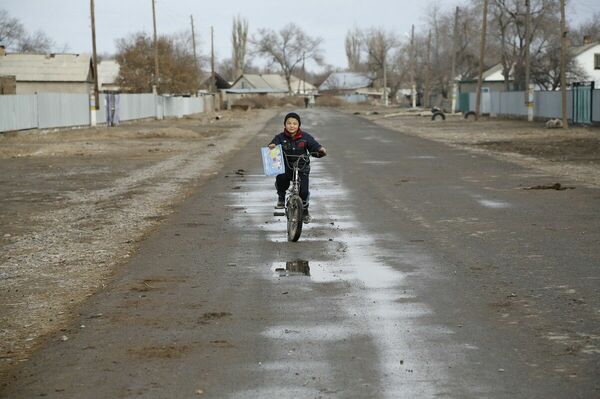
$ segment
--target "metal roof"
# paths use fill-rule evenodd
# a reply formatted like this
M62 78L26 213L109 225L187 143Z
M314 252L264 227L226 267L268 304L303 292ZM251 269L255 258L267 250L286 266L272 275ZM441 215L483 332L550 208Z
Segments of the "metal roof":
M0 75L11 75L16 76L16 81L55 82L88 82L91 78L91 64L90 55L86 54L12 54L10 53L0 57Z
M249 88L231 88L229 89L225 89L225 91L229 93L240 94L249 94L270 93L287 93L288 89L281 89Z
M239 82L245 80L250 85L252 89L261 89L264 93L267 90L288 91L288 87L287 82L283 76L276 74L244 74L237 79L232 86L233 89L241 89ZM313 90L317 88L308 82L304 82L300 79L292 75L290 82L292 91L297 91L300 84L301 90L306 86L306 90Z
M329 75L327 79L323 82L319 88L321 90L348 90L362 88L371 86L372 80L367 76L359 73L347 72L334 72Z
M98 77L99 85L106 85L115 84L119 73L120 65L114 60L103 60L98 65Z

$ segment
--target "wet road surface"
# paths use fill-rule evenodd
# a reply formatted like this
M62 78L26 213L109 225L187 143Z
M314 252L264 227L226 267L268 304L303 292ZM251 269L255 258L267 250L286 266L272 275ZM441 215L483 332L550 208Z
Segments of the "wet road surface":
M274 179L262 176L258 149L280 130L281 118L274 119L252 147L240 153L143 243L140 251L105 290L89 300L70 329L60 332L15 374L13 383L0 393L1 397L28 398L34 397L263 398L275 397L324 398L501 398L596 397L600 395L600 298L598 287L600 256L599 189L580 187L564 191L529 191L520 188L553 182L556 178L482 156L390 131L358 118L327 110L311 110L303 114L303 127L328 148L329 156L312 162L311 185L312 224L306 225L299 243L287 243L284 218L273 217Z

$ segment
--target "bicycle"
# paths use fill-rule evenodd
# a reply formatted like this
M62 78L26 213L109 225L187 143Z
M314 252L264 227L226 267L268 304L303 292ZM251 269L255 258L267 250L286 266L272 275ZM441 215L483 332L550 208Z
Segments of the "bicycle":
M284 212L274 212L274 216L286 216L287 220L287 231L288 241L295 242L299 239L302 231L304 211L303 201L300 196L300 174L309 163L309 154L305 154L297 156L284 154L286 163L288 164L288 157L295 157L297 158L292 167L293 173L293 177L289 188L286 197ZM320 153L312 153L310 154L316 157L320 157ZM300 166L300 161L304 161L304 165Z

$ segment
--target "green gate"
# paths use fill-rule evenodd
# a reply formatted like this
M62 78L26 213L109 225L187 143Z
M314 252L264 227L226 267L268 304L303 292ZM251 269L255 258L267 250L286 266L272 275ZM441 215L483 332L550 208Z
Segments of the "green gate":
M470 109L470 97L468 92L466 93L459 93L459 110L464 114L466 114Z
M577 82L572 84L572 122L575 124L591 124L592 118L594 81L590 82Z

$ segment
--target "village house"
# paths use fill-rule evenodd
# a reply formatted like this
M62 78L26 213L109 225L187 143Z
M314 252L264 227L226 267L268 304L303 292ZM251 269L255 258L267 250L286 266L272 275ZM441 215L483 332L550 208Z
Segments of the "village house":
M94 76L94 71L90 55L86 54L30 54L6 53L3 47L0 47L0 76L5 80L13 80L15 88L13 94L29 94L49 92L60 93L89 93L93 90Z
M100 92L120 92L121 89L117 83L117 79L120 70L120 66L117 61L113 60L104 60L98 63L98 83Z
M589 42L586 37L583 45L573 48L572 51L577 63L587 77L587 81L591 81L595 82L595 87L600 89L600 42Z
M364 74L351 72L335 72L330 74L327 78L319 87L320 94L327 95L333 95L347 102L364 102L373 99L381 100L383 94L383 90L376 90L373 86L373 80Z
M276 74L243 74L235 80L230 89L227 90L227 93L245 95L249 94L256 95L269 95L281 97L289 95L289 90L287 82L283 76ZM290 83L292 94L301 95L313 95L317 93L317 87L292 75Z
M585 76L585 80L595 82L595 87L600 89L600 42L592 42L586 37L583 45L570 48L570 51L575 60L576 64ZM483 77L482 92L502 92L507 90L502 64L498 63L484 72ZM462 93L476 92L477 84L477 79L461 80L459 83L459 91ZM508 82L509 89L513 87L512 70ZM576 79L567 75L567 81L572 84ZM540 86L535 90L541 90Z

